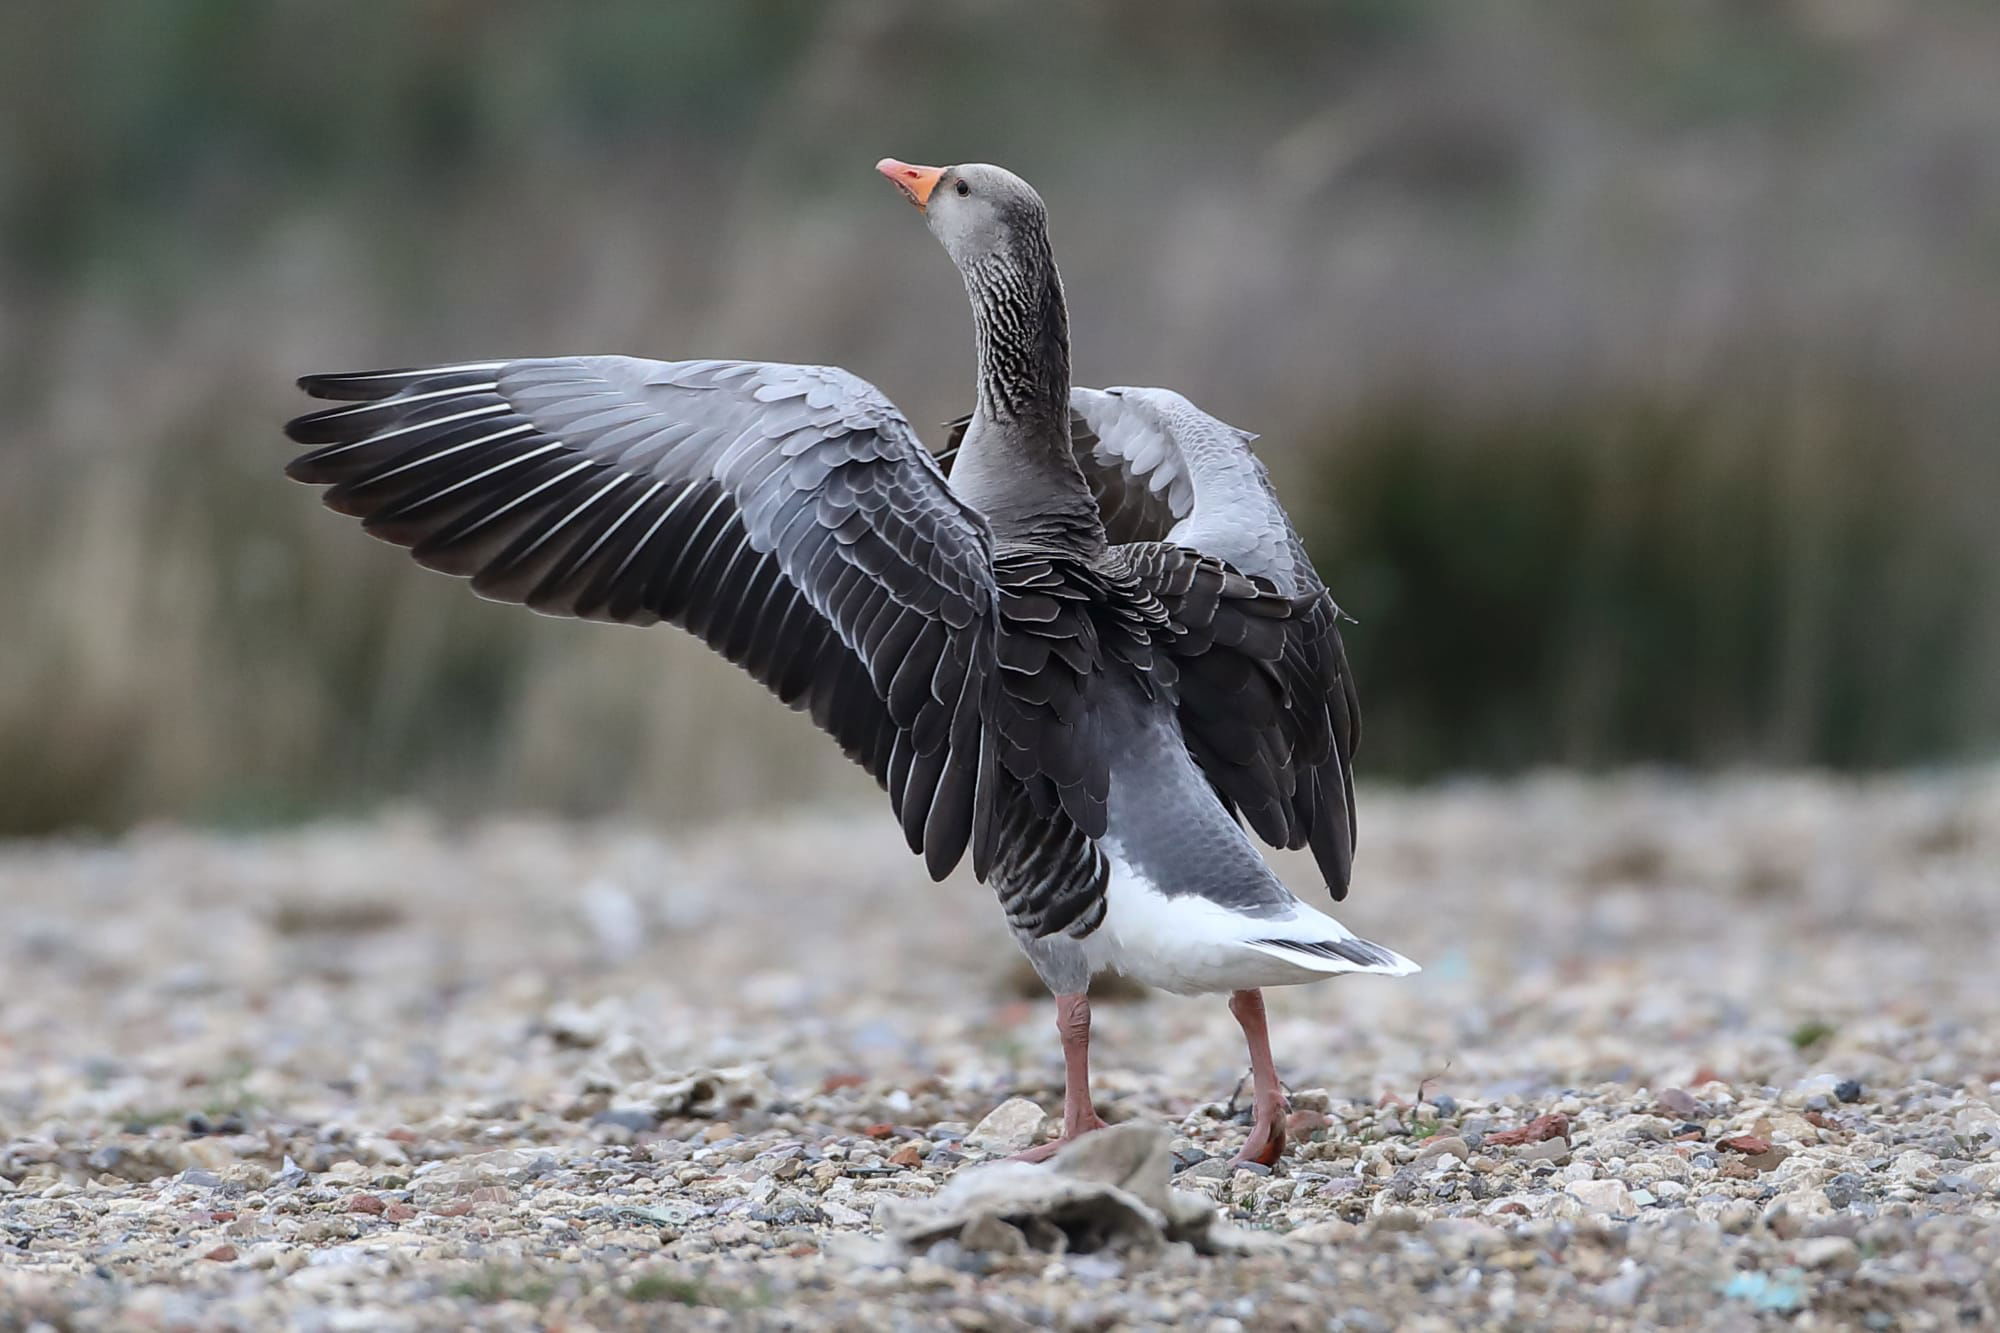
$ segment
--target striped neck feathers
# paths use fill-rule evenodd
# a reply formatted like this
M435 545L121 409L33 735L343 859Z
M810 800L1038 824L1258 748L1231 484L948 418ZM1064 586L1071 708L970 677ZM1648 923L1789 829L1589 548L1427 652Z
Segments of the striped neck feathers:
M1068 311L1045 233L1037 232L962 269L974 313L978 360L976 411L959 464L954 468L954 485L988 515L1000 537L1015 536L1095 549L1104 543L1096 505L1074 457L1070 436Z

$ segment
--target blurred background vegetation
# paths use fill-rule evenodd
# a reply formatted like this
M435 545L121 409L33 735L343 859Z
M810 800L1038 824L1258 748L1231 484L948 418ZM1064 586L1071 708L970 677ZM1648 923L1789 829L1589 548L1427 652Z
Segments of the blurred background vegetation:
M1628 762L1894 765L1990 754L2000 742L2000 81L2000 10L1982 0L1550 0L1511 6L1424 0L1128 0L1039 8L976 0L553 5L456 0L108 0L0 7L0 832L118 826L149 817L261 822L399 798L699 818L731 805L796 801L865 785L803 721L681 635L548 621L484 602L357 533L279 475L298 373L560 350L835 361L876 382L922 426L964 409L973 352L961 291L947 261L869 166L880 156L1007 163L1047 195L1073 307L1079 381L1172 385L1261 439L1330 583L1352 613L1371 777Z

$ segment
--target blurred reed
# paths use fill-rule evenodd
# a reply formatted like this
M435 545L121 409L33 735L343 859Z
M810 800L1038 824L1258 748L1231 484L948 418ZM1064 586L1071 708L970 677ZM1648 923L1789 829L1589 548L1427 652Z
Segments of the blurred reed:
M1001 160L1031 176L1051 200L1085 383L1168 383L1263 438L1353 627L1375 777L1555 762L1904 763L1984 752L2000 737L2000 547L1991 519L2000 410L2000 14L1953 0L1919 10L1862 0L1786 4L1456 6L1412 0L1060 6L1033 22L974 3L701 6L183 4L14 8L0 21L0 531L0 833L161 817L260 822L397 796L685 816L864 787L808 725L679 635L549 622L479 601L354 532L278 476L297 373L553 349L837 361L878 382L922 426L962 411L971 348L956 277L867 166L878 156Z

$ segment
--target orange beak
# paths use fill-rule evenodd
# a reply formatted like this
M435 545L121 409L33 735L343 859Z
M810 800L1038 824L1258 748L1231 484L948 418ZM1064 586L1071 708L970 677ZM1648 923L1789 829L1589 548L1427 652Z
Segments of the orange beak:
M943 174L943 168L911 165L892 158L883 158L875 169L895 184L920 211L925 209L929 197Z

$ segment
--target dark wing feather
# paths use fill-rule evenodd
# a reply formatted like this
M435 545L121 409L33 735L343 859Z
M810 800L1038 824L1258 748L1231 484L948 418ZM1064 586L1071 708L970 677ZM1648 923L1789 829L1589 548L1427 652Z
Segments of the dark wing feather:
M327 488L323 500L432 568L470 579L479 594L552 614L633 624L668 621L688 628L825 729L888 790L907 837L935 877L948 873L969 844L997 601L985 522L956 499L900 414L871 385L835 368L715 361L664 363L614 356L486 362L301 380L307 393L352 404L293 420L286 433L313 448L291 462L289 476Z
M1359 738L1359 709L1338 626L1340 616L1275 494L1267 472L1248 446L1254 437L1202 412L1176 392L1144 388L1072 391L1072 445L1112 543L1125 547L1141 580L1167 606L1177 635L1165 657L1179 667L1179 717L1188 747L1223 799L1267 842L1287 848L1310 847L1334 898L1344 898L1351 876L1355 831L1352 760ZM971 417L951 422L942 464L953 462Z
M1193 567L1174 570L1170 611L1181 634L1173 652L1180 666L1181 719L1191 750L1222 794L1264 840L1289 849L1309 845L1335 899L1343 898L1350 880L1355 836L1352 761L1359 738L1359 709L1339 627L1341 614L1324 587L1249 442L1255 438L1208 415L1171 390L1075 390L1071 406L1090 428L1077 456L1100 496L1128 496L1108 532L1114 543L1167 543L1196 553L1245 578L1233 583ZM1173 560L1155 556L1155 576L1164 577Z

